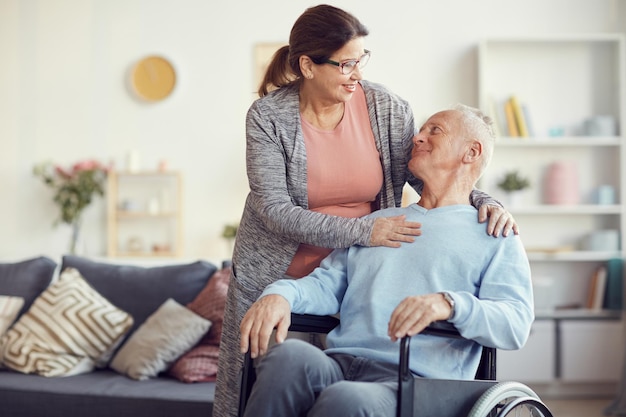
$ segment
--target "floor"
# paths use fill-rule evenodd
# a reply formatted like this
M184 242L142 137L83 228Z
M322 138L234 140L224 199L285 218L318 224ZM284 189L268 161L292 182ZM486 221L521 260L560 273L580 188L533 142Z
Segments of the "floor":
M612 402L612 398L600 398L598 399L586 399L582 400L572 399L561 399L557 400L551 399L543 399L543 401L548 407L555 417L604 417L603 410Z

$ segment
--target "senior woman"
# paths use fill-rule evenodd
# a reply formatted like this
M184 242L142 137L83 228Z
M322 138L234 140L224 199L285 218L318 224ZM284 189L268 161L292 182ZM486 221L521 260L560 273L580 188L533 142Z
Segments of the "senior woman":
M216 417L237 416L240 370L243 356L239 353L239 324L245 313L267 285L283 277L299 278L311 272L332 249L354 245L399 247L401 243L419 239L420 224L405 221L403 217L363 219L374 210L400 205L403 187L407 181L420 193L422 183L407 171L413 137L416 132L412 111L408 103L382 86L363 80L362 70L370 59L370 53L365 47L366 28L357 18L343 10L327 5L319 5L306 10L293 25L288 45L278 50L271 61L259 90L260 97L250 108L246 118L247 170L250 190L237 234L220 348L214 411ZM490 218L485 232L496 236L518 230L510 215L495 200L476 190L468 198L479 210L479 222Z

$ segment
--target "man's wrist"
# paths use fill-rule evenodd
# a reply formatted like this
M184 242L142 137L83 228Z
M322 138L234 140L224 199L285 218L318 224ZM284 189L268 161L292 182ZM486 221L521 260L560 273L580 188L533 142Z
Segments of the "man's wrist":
M440 292L446 302L449 304L450 308L450 314L446 320L448 321L452 319L455 313L455 302L451 295L447 292L443 291L445 292Z

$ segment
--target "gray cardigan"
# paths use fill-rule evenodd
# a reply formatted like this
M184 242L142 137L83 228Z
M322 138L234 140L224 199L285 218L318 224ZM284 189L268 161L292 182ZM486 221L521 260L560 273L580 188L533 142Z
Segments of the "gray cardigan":
M237 234L233 257L233 264L221 343L215 407L216 417L236 416L240 364L243 358L239 353L239 323L247 310L267 285L283 277L300 243L305 243L328 248L343 248L355 245L368 245L373 226L373 219L347 218L326 215L308 210L306 150L301 128L299 105L299 89L297 83L277 90L255 101L248 111L246 122L247 142L247 170L250 192L247 198ZM370 121L383 169L383 186L377 198L378 208L400 207L403 187L407 181L419 191L422 183L409 173L407 166L412 146L412 138L416 132L413 114L408 103L379 84L361 81L366 97Z
M372 220L331 216L308 210L307 175L307 162L305 146L301 128L298 88L294 86L281 89L255 102L247 114L247 170L250 189L238 232L233 259L237 283L252 280L254 284L249 283L255 299L266 285L282 277L301 242L328 248L343 248L355 245L368 245L373 225ZM408 175L407 164L412 144L411 140L415 133L413 114L407 102L392 94L382 86L362 81L366 96L370 119L383 169L383 186L377 198L379 208L399 206L401 202L402 189Z

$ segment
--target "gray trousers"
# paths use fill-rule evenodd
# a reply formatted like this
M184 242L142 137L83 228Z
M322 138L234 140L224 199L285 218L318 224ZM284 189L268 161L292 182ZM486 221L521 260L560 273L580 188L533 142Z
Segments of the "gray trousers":
M253 387L246 409L245 417L368 417L395 417L397 402L397 380L398 366L351 355L339 354L328 355L315 346L301 340L287 338L285 342L272 346L267 353L259 362L256 369L257 380Z

